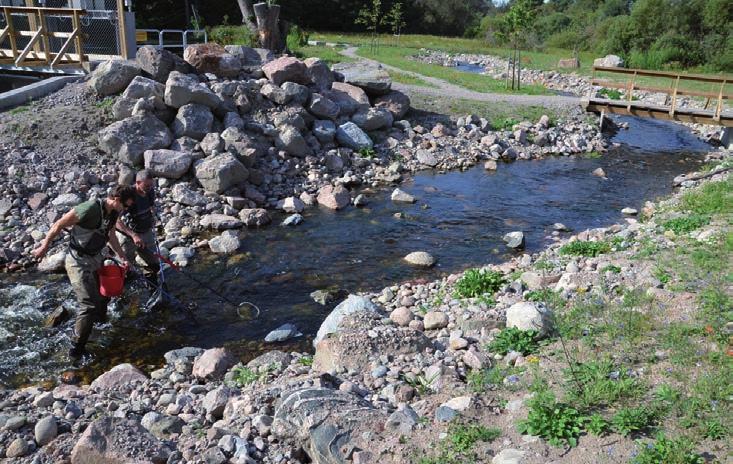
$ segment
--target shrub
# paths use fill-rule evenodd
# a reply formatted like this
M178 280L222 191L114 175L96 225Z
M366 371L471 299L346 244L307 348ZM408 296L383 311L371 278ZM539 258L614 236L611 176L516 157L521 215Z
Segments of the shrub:
M497 428L490 428L480 425L471 425L453 424L449 427L448 434L448 438L450 441L452 449L459 453L468 453L478 441L483 441L487 442L492 441L502 435L501 429Z
M536 340L538 332L534 330L521 330L515 327L511 327L501 331L491 343L487 347L489 351L503 355L511 351L516 351L524 354L528 354L537 352L539 346Z
M262 375L255 372L251 369L243 366L240 366L234 369L233 381L238 387L242 387L253 383L261 379Z
M595 257L601 254L611 252L611 247L607 242L601 241L587 241L575 240L577 241L570 242L562 246L559 250L560 254L578 256Z
M575 364L572 369L565 369L565 376L569 397L584 407L604 405L611 405L622 398L630 398L640 395L643 391L643 385L635 378L630 377L623 368L618 368L609 360L605 360Z
M471 390L476 393L482 393L492 386L501 385L504 377L504 372L497 368L485 368L478 370L474 369L469 372L466 378L467 384Z
M300 48L308 44L309 34L307 33L297 25L293 25L290 29L286 38L287 49L292 51Z
M547 440L552 446L559 446L566 444L572 447L577 446L577 438L582 434L584 419L578 411L566 404L557 402L552 392L546 390L536 392L534 397L527 402L529 411L527 419L519 422L517 428L520 433L539 436Z
M213 28L209 32L209 40L217 43L221 45L237 45L256 46L256 38L246 26L218 26Z
M623 97L623 93L616 89L612 89L602 88L598 91L599 96L605 97L612 100L621 100Z
M469 269L464 273L463 277L456 282L455 287L455 296L462 298L466 298L479 297L487 294L492 295L496 292L505 284L505 280L500 272L487 270L473 269Z
M656 412L645 406L641 406L634 408L623 408L616 412L612 419L613 430L625 437L632 433L644 431L653 426L656 421Z

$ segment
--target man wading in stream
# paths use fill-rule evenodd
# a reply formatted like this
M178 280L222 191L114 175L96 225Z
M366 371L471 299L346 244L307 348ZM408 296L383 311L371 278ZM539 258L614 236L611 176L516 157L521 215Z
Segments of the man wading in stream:
M71 358L80 358L84 353L84 347L92 330L94 322L106 322L106 313L109 300L101 295L99 289L99 281L97 272L102 266L104 262L103 250L108 243L117 256L126 264L125 254L118 241L115 232L115 226L120 213L134 202L134 189L129 186L118 186L113 189L106 198L86 201L73 208L54 223L41 243L32 253L38 260L43 257L54 240L64 229L71 228L69 248L65 259L65 268L80 307L76 316L73 337L73 345L69 353Z
M160 267L159 259L156 255L155 218L154 208L155 196L153 188L153 179L149 169L139 171L136 175L134 187L134 203L117 222L117 236L120 244L124 251L128 261L134 264L136 255L140 257L146 265L144 271L145 277L153 286L157 286Z

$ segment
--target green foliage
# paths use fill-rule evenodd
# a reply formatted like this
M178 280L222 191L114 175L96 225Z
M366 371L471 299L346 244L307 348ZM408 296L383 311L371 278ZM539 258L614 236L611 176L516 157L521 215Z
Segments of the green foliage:
M609 243L602 241L589 241L575 240L577 241L570 242L562 246L559 250L560 254L578 256L595 257L601 254L607 253L611 251Z
M286 38L287 50L297 50L304 46L308 45L309 34L307 33L297 25L292 25Z
M699 215L720 214L729 214L733 213L733 176L729 176L725 181L707 183L699 189L685 193L682 198L681 205L683 209Z
M12 115L16 115L24 113L30 110L30 107L26 105L22 106L19 106L12 109L7 112Z
M514 125L519 124L520 121L510 117L500 118L492 121L491 124L493 129L498 131L499 130L511 130Z
M601 272L605 273L607 272L611 272L615 274L619 274L621 272L621 268L617 266L610 264L601 269Z
M544 289L536 290L528 292L525 296L526 300L536 302L541 302L552 308L558 308L564 306L565 302L563 298L561 293L548 288Z
M506 283L502 274L496 271L476 269L469 269L464 274L455 284L455 296L461 298L467 298L480 297L486 295L492 296L496 292Z
M636 398L644 392L644 386L638 379L631 377L623 367L614 366L610 359L599 361L593 361L585 363L577 363L571 368L565 369L565 376L569 399L583 408L612 405L621 399Z
M678 234L688 233L710 223L710 217L706 215L691 215L689 216L685 216L665 221L662 225L665 230L670 230Z
M429 378L422 374L417 374L414 378L412 377L403 376L403 380L409 385L414 388L419 395L423 395L431 391L433 387L433 382L437 379L437 374L434 376Z
M598 92L598 95L612 100L619 100L623 99L623 95L621 91L614 89L601 88Z
M589 416L585 425L586 430L590 433L597 436L602 436L608 430L609 426L608 421L599 414L596 413Z
M255 372L251 369L247 367L243 366L239 366L234 369L234 375L232 379L236 386L243 387L251 384L263 378L263 375Z
M638 432L646 431L656 423L657 418L656 411L644 405L636 407L628 407L618 410L611 420L613 430L623 436L627 436L633 433Z
M515 351L524 354L528 354L537 352L539 347L537 340L538 332L534 330L524 331L512 326L501 331L496 337L487 347L488 351L504 355L511 351Z
M637 442L642 448L638 455L630 462L633 464L704 464L706 460L694 452L694 445L689 439L682 437L675 439L666 439L663 434L660 434L653 443L644 444L643 442Z
M375 157L376 155L376 151L372 148L363 148L358 151L359 155L363 158L371 159Z
M217 43L221 45L236 45L255 46L257 39L247 27L243 26L216 26L209 31L209 41Z
M388 13L386 19L387 24L391 27L391 31L394 35L398 35L401 33L401 29L406 25L404 18L403 6L401 2L395 2L392 7Z
M497 428L488 428L484 426L471 424L467 425L459 424L451 424L448 431L448 439L453 450L459 453L466 453L470 451L478 441L490 442L502 435L501 429Z
M468 374L466 379L468 387L475 393L482 393L488 390L489 388L501 385L504 376L504 372L497 368L485 368L478 370L471 370Z
M312 366L313 362L313 357L309 356L303 356L298 359L298 363L304 366Z
M584 419L578 410L566 404L558 402L553 393L546 389L540 389L527 403L529 410L527 419L519 422L517 428L520 433L539 436L547 440L552 446L560 446L566 444L572 447L577 446L577 439L583 431Z

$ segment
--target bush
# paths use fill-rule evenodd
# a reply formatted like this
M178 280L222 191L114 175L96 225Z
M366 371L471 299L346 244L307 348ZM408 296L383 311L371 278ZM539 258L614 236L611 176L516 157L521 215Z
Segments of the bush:
M656 412L645 406L640 406L635 408L622 408L612 417L612 425L614 430L623 436L627 436L635 432L642 432L653 426L656 421Z
M218 26L209 30L209 39L211 42L215 42L221 45L235 45L256 46L256 38L246 26Z
M307 33L297 25L293 25L289 31L286 39L287 49L293 51L307 45L309 38L309 34Z
M529 410L527 419L519 422L517 428L520 433L539 436L548 440L551 445L556 446L568 445L572 447L577 446L577 440L583 429L584 417L575 409L565 404L556 401L555 396L547 390L537 392L527 403Z
M494 271L474 269L470 269L464 273L463 277L456 282L455 287L455 296L462 298L468 298L479 297L489 294L491 297L496 292L505 284L505 280L500 272Z
M578 256L595 257L601 254L607 253L611 251L611 247L607 242L601 241L587 241L575 240L577 241L570 242L562 246L559 250L560 254Z
M536 340L538 332L534 330L521 330L515 327L511 327L501 331L491 343L487 347L490 352L497 353L504 355L511 351L515 351L523 354L528 354L537 352L539 346Z

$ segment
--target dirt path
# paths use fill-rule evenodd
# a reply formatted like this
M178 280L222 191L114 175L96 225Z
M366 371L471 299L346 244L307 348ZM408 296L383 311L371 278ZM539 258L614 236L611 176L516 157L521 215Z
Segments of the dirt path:
M537 105L547 107L564 107L580 105L581 98L555 95L526 95L485 93L473 91L453 84L444 80L405 70L356 55L357 47L349 47L339 52L344 56L381 65L385 69L410 75L418 78L436 87L425 87L414 85L410 85L393 82L393 88L410 93L414 92L439 97L445 97L490 102L504 102L519 105Z

